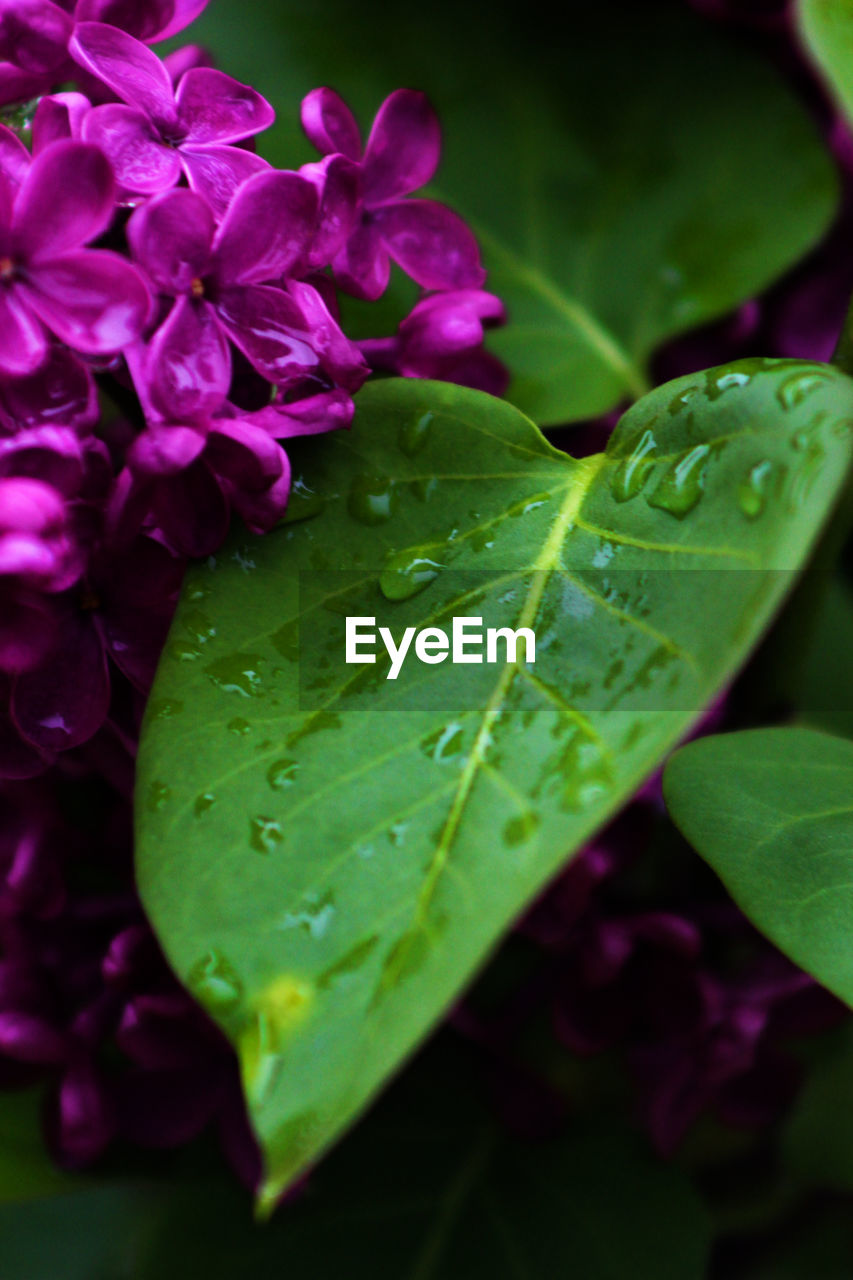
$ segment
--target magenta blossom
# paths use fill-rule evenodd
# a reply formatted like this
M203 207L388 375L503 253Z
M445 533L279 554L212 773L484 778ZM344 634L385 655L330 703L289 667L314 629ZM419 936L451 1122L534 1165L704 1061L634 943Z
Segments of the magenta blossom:
M48 330L77 351L93 354L117 351L140 335L149 311L150 297L145 281L133 266L113 252L80 248L103 232L113 219L115 187L108 162L96 148L73 142L59 142L35 158L18 190L0 173L0 371L12 377L32 373L48 358Z
M220 216L226 211L231 196L244 181L270 166L254 153L229 145L246 139L269 127L275 119L273 108L259 93L215 69L200 67L185 72L175 92L167 67L145 45L123 32L102 23L79 23L69 49L78 62L123 100L94 108L83 122L83 139L99 146L112 163L119 184L129 193L147 195L169 190L185 175L192 187L203 193Z
M333 262L335 277L341 287L361 298L374 300L384 292L389 280L391 258L422 287L431 290L480 288L485 278L474 237L463 221L444 205L429 199L403 199L432 179L440 158L440 132L436 115L423 93L400 89L388 97L379 109L363 155L359 128L347 105L331 88L313 90L302 103L302 123L310 140L324 156L339 153L359 165L362 183L360 220Z
M78 23L89 22L104 23L128 32L139 40L150 43L168 39L183 30L199 16L207 6L209 0L58 0L63 7L73 14Z
M310 285L293 283L291 292L263 283L299 271L307 258L317 220L317 196L312 184L295 173L267 173L255 176L238 192L218 233L209 207L199 195L183 189L157 197L133 215L127 233L135 257L160 292L177 300L168 317L148 345L139 374L141 394L150 401L156 417L185 421L217 411L229 388L232 368L229 339L240 349L261 375L277 386L292 386L311 376L324 375L348 390L357 390L368 370L356 346L345 338L317 292Z

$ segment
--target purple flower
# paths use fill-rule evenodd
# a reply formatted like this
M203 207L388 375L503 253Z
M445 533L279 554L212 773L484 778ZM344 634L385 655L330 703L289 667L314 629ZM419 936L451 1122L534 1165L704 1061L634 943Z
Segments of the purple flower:
M62 591L80 576L82 565L80 553L75 543L64 498L54 487L45 481L24 476L4 476L0 470L0 580L12 578L15 582L40 591L51 592Z
M73 13L78 23L89 22L104 23L123 30L142 41L152 43L168 39L183 30L199 16L207 6L209 0L60 0L64 7Z
M429 290L478 289L485 280L475 239L458 215L434 200L404 198L432 179L440 156L440 133L437 119L425 95L411 90L397 90L380 106L364 152L357 123L343 100L329 88L313 90L302 103L302 123L308 137L323 155L340 154L359 166L361 178L361 211L359 221L332 263L338 285L359 297L374 300L384 292L389 280L391 258L421 286Z
M167 193L152 200L132 216L127 233L135 257L160 292L177 301L138 363L137 382L144 397L149 398L154 415L174 421L189 421L215 412L228 392L232 370L229 340L234 342L262 376L278 386L291 387L308 377L325 376L349 390L356 390L368 372L357 347L346 339L311 285L293 283L289 291L263 283L304 268L316 225L317 197L312 183L293 173L269 173L254 176L237 194L218 233L209 207L199 195L183 190Z
M468 386L500 396L506 391L510 373L499 360L483 349L484 330L505 323L506 311L500 299L486 291L470 289L434 294L419 301L401 324L395 338L362 341L359 346L373 368L390 371L404 377L436 379Z
M90 370L62 346L51 344L45 361L34 374L0 384L0 439L3 433L14 434L23 429L54 425L70 428L86 436L99 420L100 412L95 384Z
M216 70L200 67L185 72L175 92L168 70L155 54L131 36L105 24L84 22L77 27L69 49L78 62L110 88L123 101L94 108L83 122L83 139L99 146L110 159L120 186L129 193L148 195L169 190L185 175L193 188L203 193L220 216L224 213L236 188L269 165L252 152L229 145L248 138L271 126L275 118L273 109L259 93Z
M11 64L22 72L41 77L58 71L65 62L68 43L74 24L68 13L49 0L0 0L0 59Z
M137 269L113 252L80 248L101 234L113 219L114 185L108 162L96 148L73 142L58 142L36 157L18 189L0 174L0 371L12 377L33 373L48 356L48 329L77 351L93 354L117 351L140 335L150 308L149 290Z

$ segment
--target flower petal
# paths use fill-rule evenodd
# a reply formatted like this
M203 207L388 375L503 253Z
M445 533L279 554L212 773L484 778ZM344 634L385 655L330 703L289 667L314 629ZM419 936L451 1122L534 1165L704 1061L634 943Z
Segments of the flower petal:
M40 100L33 117L32 132L32 147L35 155L56 141L67 139L80 140L83 120L93 106L83 94L75 92L64 92L46 96Z
M68 42L74 26L73 18L49 0L0 0L0 59L10 62L25 72L41 75L55 71L65 59Z
M324 433L350 426L354 415L354 401L345 391L322 392L295 402L283 403L277 402L249 415L248 420L255 425L261 427L277 440Z
M175 123L177 117L171 80L160 59L143 44L124 31L104 23L79 21L68 47L72 57L111 89L123 101L137 107L157 123Z
M176 303L168 317L149 343L146 364L146 373L150 400L156 412L169 421L191 422L212 414L220 407L228 391L231 377L231 362L229 348L210 305L181 297Z
M438 165L441 145L440 127L435 113L425 94L407 89L400 89L390 95L382 104L375 119L364 154L364 182L365 200L369 207L411 193L430 181Z
M18 378L3 385L0 397L7 412L17 428L22 429L57 423L84 432L98 421L100 414L96 388L90 370L64 348L54 344L48 351L47 358L34 376Z
M32 374L44 363L48 349L47 338L42 325L26 304L19 288L0 290L0 372L13 377Z
M13 131L5 125L0 125L0 170L10 181L13 188L18 188L23 182L30 167L32 158L28 150Z
M177 88L176 99L179 119L187 142L200 144L237 142L271 127L275 120L275 111L261 94L220 71L210 68L196 68L186 72Z
M335 280L342 289L358 298L375 301L383 294L388 285L390 274L390 261L377 228L370 223L364 222L354 231L332 263Z
M78 22L103 22L128 31L138 39L151 43L168 39L188 26L206 7L208 0L145 0L144 4L136 0L77 0L76 15Z
M115 184L109 161L99 148L69 140L55 143L35 158L15 201L13 226L16 249L21 255L38 262L78 248L101 234L113 219Z
M38 666L50 651L55 641L57 623L55 609L49 607L41 594L20 590L4 590L0 602L0 672L19 674ZM3 714L2 709L7 703L2 675L0 675L0 722ZM0 740L4 734L0 726ZM3 771L0 764L0 777Z
M141 194L155 194L169 189L177 183L181 175L181 166L178 153L164 144L146 115L133 107L116 104L105 104L90 111L83 121L82 134L85 141L93 143L103 151L111 163L117 180L126 191Z
M363 384L370 372L369 367L356 344L346 337L317 290L305 282L292 281L289 285L289 292L301 311L306 327L310 332L312 345L319 355L324 369L338 386L354 394Z
M99 354L119 351L139 336L146 323L151 305L151 299L143 277L131 264L117 254L101 250L80 250L61 256L30 271L27 286L20 285L21 293L26 287L26 300L40 318L58 337L72 348L88 354Z
M137 210L128 223L127 236L134 257L160 292L177 296L191 292L193 281L208 274L215 228L213 215L207 202L195 193L184 188L157 196Z
M91 617L70 611L62 620L60 642L42 666L17 678L13 688L11 709L14 722L28 742L41 751L67 750L84 742L94 735L106 719L110 696L110 683L101 641Z
M291 298L281 290L264 286L247 286L223 289L217 301L217 311L220 320L231 338L258 371L270 381L280 386L291 385L318 370L319 358L311 345L312 335L307 329L300 310Z
M214 553L226 538L229 524L229 508L220 483L201 459L179 475L162 480L156 485L153 506L154 518L172 548L181 555L196 559Z
M240 148L222 145L199 146L187 145L180 148L180 155L190 186L207 200L218 219L224 218L236 190L244 183L259 173L269 171L270 167L266 161L254 153Z
M206 432L200 428L162 424L155 424L150 426L136 438L128 451L127 459L129 468L136 478L169 477L178 475L191 466L201 456L206 444Z
M425 289L458 289L479 288L484 283L486 274L480 263L478 246L473 234L461 218L445 206L432 200L410 199L383 206L372 214L387 251L403 270Z
M259 174L243 185L236 194L217 238L215 248L216 274L220 282L230 284L261 284L287 274L306 260L316 225L318 198L314 184L295 173L271 171Z
M340 252L357 224L361 186L361 171L359 166L342 155L332 155L319 162L302 166L300 173L309 179L317 188L320 202L317 230L312 243L308 264L312 269L322 269L329 265Z
M310 92L302 101L301 118L304 131L314 146L324 155L338 152L355 161L360 160L362 151L361 135L356 121L350 109L339 95L329 88L321 87Z

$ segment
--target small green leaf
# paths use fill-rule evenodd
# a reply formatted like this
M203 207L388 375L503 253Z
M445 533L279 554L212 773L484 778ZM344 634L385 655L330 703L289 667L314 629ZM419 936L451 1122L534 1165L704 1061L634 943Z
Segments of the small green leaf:
M797 0L796 11L800 31L806 47L825 76L833 93L849 120L853 121L853 0Z
M829 367L790 361L753 361L678 380L653 392L624 416L603 455L576 461L550 447L531 422L502 401L442 384L393 380L363 389L353 432L294 445L295 473L319 514L260 539L234 538L223 554L190 574L148 711L138 769L138 876L146 907L175 970L223 1026L240 1053L252 1118L266 1150L271 1197L335 1137L437 1020L523 905L656 766L746 655L793 579L835 498L850 459L853 382ZM371 666L344 666L344 616L374 617L399 639L404 627L450 626L452 616L482 616L486 627L530 628L537 636L536 660L460 665L406 662L395 681L384 658Z
M384 0L331 0L320 7L284 0L271 7L218 0L198 23L197 38L222 54L223 65L261 89L278 107L277 130L260 141L264 155L288 168L311 155L298 136L299 98L318 84L331 84L351 101L366 126L384 96L402 84L425 90L441 115L444 149L437 180L441 197L471 220L482 241L489 287L505 301L512 321L490 343L513 371L509 399L543 425L595 416L645 392L649 357L663 341L724 313L762 290L821 238L834 212L837 185L831 162L804 108L765 61L682 6L650 0L571 5L549 17L547 39L540 23L519 24L514 6L491 6L489 12L436 0L426 21L417 6L398 6L391 23ZM359 338L392 331L386 308L361 307Z
M669 811L687 839L712 866L749 919L797 964L847 1003L853 1006L853 742L805 729L784 728L735 733L698 740L677 752L667 764L663 785Z

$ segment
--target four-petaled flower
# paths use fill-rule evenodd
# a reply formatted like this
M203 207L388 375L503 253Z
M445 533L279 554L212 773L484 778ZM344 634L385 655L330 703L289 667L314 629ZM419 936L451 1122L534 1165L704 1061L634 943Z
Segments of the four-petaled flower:
M255 153L230 145L249 138L272 125L275 111L259 93L217 70L199 66L184 73L175 91L166 67L149 48L125 32L101 23L82 22L77 26L69 49L78 62L123 100L94 108L83 121L82 138L99 146L112 163L118 183L130 194L149 195L171 189L184 174L193 188L202 192L219 216L224 213L235 190L250 177L270 167Z

